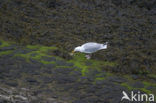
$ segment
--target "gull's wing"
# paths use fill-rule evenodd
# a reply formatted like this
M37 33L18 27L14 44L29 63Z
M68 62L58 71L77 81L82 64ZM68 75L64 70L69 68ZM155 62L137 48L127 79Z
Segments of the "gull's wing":
M82 47L83 47L85 52L88 53L92 53L97 51L100 50L102 44L95 43L93 42L88 42L90 43L86 43L81 46Z

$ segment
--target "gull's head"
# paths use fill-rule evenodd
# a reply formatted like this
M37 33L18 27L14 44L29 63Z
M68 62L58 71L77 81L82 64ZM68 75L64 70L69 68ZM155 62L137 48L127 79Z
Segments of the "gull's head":
M81 48L82 50L81 46L79 46L75 48L74 51L75 52L81 52Z
M81 46L76 47L72 52L71 55L74 55L75 52L81 52L82 50Z

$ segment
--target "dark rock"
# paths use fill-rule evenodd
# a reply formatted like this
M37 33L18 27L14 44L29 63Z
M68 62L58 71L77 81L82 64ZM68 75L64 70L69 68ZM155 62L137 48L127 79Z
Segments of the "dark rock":
M121 77L115 76L111 76L107 78L108 81L113 82L121 83L126 82L126 79Z
M88 66L92 65L92 62L86 61L86 65Z
M87 101L85 100L76 100L71 103L87 103Z
M5 84L10 86L17 87L18 85L19 84L15 81L6 81Z
M56 73L69 74L73 69L74 68L69 68L65 67L65 68L58 67L54 69L55 74Z
M48 62L52 61L56 61L56 58L54 57L48 57L44 56L43 55L42 60L46 61L50 61Z
M15 48L15 46L7 46L9 47L4 47L0 48L0 52L1 51L14 50Z
M156 87L151 86L149 86L147 87L145 88L151 91L156 90Z
M54 79L59 83L69 83L76 82L78 78L74 77L75 76L71 76L60 74L62 75L57 74Z
M37 53L31 53L30 56L33 57L37 55Z
M43 77L41 78L43 82L44 83L52 83L53 79L49 77Z
M37 80L33 78L26 78L26 81L31 83L32 81L32 83L37 82Z
M53 69L57 66L54 64L47 64L44 66L48 69Z
M114 85L114 83L113 83L108 80L96 80L96 85Z
M22 54L26 54L32 51L33 50L25 49L18 49L14 51L15 54L19 54L18 53Z
M131 76L134 80L139 79L139 76L137 75L131 75Z
M0 47L2 44L0 40L0 42Z
M144 84L141 82L138 81L134 83L130 83L131 86L135 88L144 88Z
M68 63L62 60L56 60L56 65L61 66L73 66L73 64L72 63Z

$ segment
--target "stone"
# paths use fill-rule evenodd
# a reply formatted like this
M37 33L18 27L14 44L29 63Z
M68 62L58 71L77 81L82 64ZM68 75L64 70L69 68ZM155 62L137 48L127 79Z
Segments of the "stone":
M36 79L28 77L27 79L26 77L26 81L32 83L36 83L38 81Z
M15 54L19 54L17 53L22 54L26 54L32 51L33 50L25 49L16 49L14 52Z
M71 63L67 63L66 61L62 60L56 60L56 65L61 66L73 66L73 64Z
M131 76L134 80L139 79L139 76L137 75L131 75Z
M43 55L42 60L46 61L50 61L48 62L52 61L56 61L56 58L54 57L50 57L44 56Z
M15 46L7 46L9 47L4 47L0 48L0 52L1 51L14 50L15 48Z
M144 88L144 84L142 82L138 81L137 82L131 83L130 84L132 87L137 88Z
M115 76L111 76L106 79L112 82L114 82L121 83L126 82L126 79L121 77Z
M92 65L92 62L87 61L84 63L88 66Z
M48 69L52 69L56 67L56 64L51 64L53 63L49 64L45 64L45 67Z
M18 85L18 83L14 81L9 80L11 81L6 81L5 84L10 86L17 87Z

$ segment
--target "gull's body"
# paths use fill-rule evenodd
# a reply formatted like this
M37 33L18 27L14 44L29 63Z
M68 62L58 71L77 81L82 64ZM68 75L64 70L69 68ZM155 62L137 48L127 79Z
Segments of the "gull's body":
M107 42L103 44L93 42L89 42L84 44L80 46L79 46L74 49L74 52L78 51L79 52L90 54L95 52L99 50L106 49L107 49ZM90 59L90 56L85 56L89 59Z

